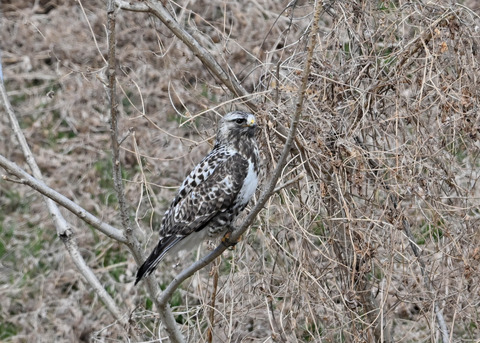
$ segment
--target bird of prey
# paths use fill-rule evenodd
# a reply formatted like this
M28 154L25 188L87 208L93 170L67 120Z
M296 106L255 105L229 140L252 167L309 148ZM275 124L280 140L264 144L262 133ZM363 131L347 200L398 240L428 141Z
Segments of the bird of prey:
M257 187L259 168L259 154L255 138L256 119L252 114L239 111L234 111L226 115L220 120L213 149L191 172L183 182L162 220L159 232L160 237L158 244L137 272L135 285L144 277L153 272L166 253L175 253L181 250L190 250L207 238L214 238L226 233L234 219L247 205Z

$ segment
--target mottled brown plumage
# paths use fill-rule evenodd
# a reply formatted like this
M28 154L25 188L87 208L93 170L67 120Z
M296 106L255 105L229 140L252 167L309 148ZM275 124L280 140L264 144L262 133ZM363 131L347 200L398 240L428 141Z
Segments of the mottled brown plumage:
M256 124L255 117L251 114L239 111L235 111L228 114L220 121L214 148L192 171L183 182L169 208L164 215L159 232L160 236L157 246L137 272L135 284L139 282L145 275L150 275L167 252L183 250L188 250L205 239L214 238L226 232L228 228L239 213L245 208L256 189L258 180L259 156L254 134Z

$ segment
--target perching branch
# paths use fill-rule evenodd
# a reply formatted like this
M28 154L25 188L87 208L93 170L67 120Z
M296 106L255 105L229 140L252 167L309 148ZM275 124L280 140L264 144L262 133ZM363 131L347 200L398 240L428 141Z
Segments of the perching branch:
M241 226L233 232L230 238L205 257L184 270L175 278L161 295L156 299L159 306L158 310L162 317L162 321L169 332L177 327L173 317L169 312L168 302L173 293L184 280L200 269L206 266L222 253L229 246L234 245L251 224L256 216L271 196L285 164L288 155L292 149L297 126L303 107L303 103L314 50L316 43L315 38L318 31L318 23L321 7L317 4L307 57L302 79L302 85L298 92L298 99L295 113L292 118L291 124L282 154L279 160L273 176L269 182L267 187L254 208ZM151 13L158 17L194 54L208 69L220 81L237 97L248 97L247 93L243 87L228 75L208 51L199 44L197 40L184 30L172 16L161 2L154 0L146 0L145 4ZM135 8L121 0L116 0L116 5L121 8L134 11L143 11L147 9L142 6L136 6ZM252 111L256 112L256 105L249 101L244 102ZM146 281L151 282L150 276Z

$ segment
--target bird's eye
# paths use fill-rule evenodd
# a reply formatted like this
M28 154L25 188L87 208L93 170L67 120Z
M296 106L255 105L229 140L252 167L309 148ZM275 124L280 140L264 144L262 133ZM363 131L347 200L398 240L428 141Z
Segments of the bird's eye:
M240 124L245 123L245 119L241 118L239 118L234 121L238 124Z

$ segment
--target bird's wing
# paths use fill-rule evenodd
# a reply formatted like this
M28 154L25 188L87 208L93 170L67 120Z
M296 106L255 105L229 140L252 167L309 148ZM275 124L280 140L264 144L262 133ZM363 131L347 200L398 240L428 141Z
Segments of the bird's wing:
M239 154L227 154L222 158L215 157L213 162L205 159L193 170L198 172L189 174L190 182L183 184L162 221L159 243L137 273L137 282L146 274L150 274L166 253L184 238L193 232L202 230L215 215L230 210L235 204L235 200L242 187L248 171L248 161ZM202 179L198 179L198 174L208 175ZM205 172L205 167L211 168L209 172Z
M174 207L177 203L194 189L200 184L210 177L210 176L216 169L218 167L225 163L234 153L233 151L229 151L224 147L216 147L195 167L185 179L179 189L175 198L172 202L170 208Z

